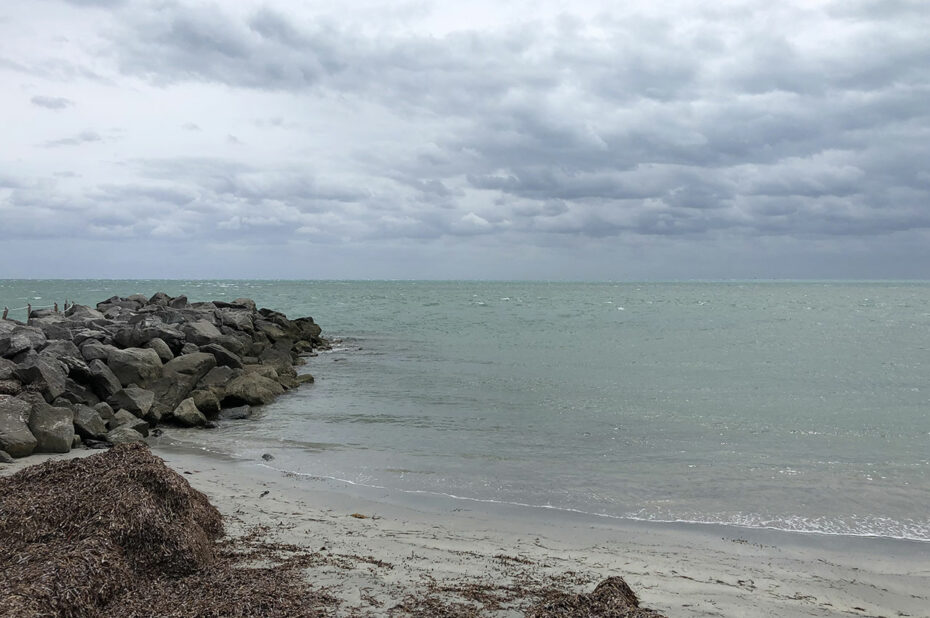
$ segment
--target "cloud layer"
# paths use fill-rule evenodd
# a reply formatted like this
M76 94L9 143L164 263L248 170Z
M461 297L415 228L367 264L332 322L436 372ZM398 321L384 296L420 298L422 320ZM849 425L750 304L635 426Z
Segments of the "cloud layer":
M137 276L234 276L248 264L249 276L622 278L927 276L930 210L930 11L921 0L769 3L751 0L702 7L694 3L589 3L565 10L554 4L471 5L450 11L439 4L360 4L335 11L326 4L73 1L57 6L52 22L44 2L6 10L0 29L10 44L0 49L0 72L8 84L0 103L13 129L0 167L0 241L26 246L137 251ZM56 274L54 264L32 260L13 265L7 275ZM157 254L187 255L197 247L210 247L196 266L156 259Z

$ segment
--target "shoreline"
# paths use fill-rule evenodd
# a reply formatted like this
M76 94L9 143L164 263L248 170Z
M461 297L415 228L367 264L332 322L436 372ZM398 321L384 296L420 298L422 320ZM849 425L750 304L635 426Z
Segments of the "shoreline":
M172 428L160 437L147 441L156 453L173 451L246 465L252 464L273 474L329 483L333 486L332 491L355 495L364 499L379 495L390 495L389 503L413 507L425 503L473 504L475 509L484 509L500 513L503 517L516 516L517 511L524 511L539 519L558 519L570 522L618 527L643 525L697 531L707 530L708 534L751 537L750 542L770 542L774 539L782 543L792 543L791 539L800 544L826 546L844 542L845 538L855 543L899 544L903 547L913 546L916 553L930 548L930 539L896 536L779 528L772 526L752 526L738 523L651 519L605 514L563 507L522 503L455 495L428 490L415 490L367 484L336 477L294 471L276 467L274 461L268 462L209 449L204 445L186 441L174 433L180 428Z
M463 509L458 505L427 500L417 504L403 503L383 491L362 495L325 481L305 479L275 471L262 462L243 460L181 447L156 445L151 450L205 495L223 513L230 537L242 536L255 527L265 527L273 541L315 549L326 546L334 555L359 556L402 568L377 567L370 563L308 573L314 585L325 585L345 605L336 615L371 615L402 601L405 593L420 588L428 578L438 582L488 581L501 576L504 561L513 568L522 564L545 573L573 573L580 590L614 574L623 577L640 596L643 605L674 616L804 616L925 615L930 602L930 564L924 543L891 539L803 535L787 532L730 528L724 531L706 526L635 521L605 522L576 517L546 518L525 509ZM46 460L89 455L91 451L75 451L66 455L41 455L0 468L0 474L10 474L23 467Z

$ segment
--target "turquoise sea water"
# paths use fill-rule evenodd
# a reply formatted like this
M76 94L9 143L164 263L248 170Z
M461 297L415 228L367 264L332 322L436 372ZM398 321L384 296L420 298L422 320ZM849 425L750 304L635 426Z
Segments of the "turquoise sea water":
M251 458L270 451L278 469L410 492L429 492L467 499L536 505L622 518L707 522L838 534L886 536L930 541L930 283L649 283L145 281L0 281L0 303L15 308L71 299L91 304L117 293L186 293L193 301L249 296L292 317L312 314L328 336L342 339L335 351L310 360L317 384L281 398L257 420L228 422L217 430L185 434L214 450Z

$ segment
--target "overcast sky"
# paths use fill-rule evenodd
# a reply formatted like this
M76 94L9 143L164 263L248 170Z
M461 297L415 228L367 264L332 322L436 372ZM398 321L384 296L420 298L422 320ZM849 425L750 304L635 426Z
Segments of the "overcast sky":
M525 2L409 2L38 0L0 4L0 277L448 278L613 279L751 278L930 278L930 4L926 0Z

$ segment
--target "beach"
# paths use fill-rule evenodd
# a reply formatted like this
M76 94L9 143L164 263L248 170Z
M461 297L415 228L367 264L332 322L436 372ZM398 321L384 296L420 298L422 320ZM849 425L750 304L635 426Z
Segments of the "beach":
M379 615L431 589L440 599L460 603L462 591L482 587L490 591L512 582L558 582L583 592L609 576L621 575L639 595L643 605L674 616L930 616L930 562L927 543L883 539L794 534L774 531L638 522L606 522L525 508L473 505L430 499L400 501L386 492L363 495L351 487L275 471L267 461L239 461L184 449L156 447L153 452L209 498L223 516L229 537L239 537L259 529L267 541L326 553L334 559L303 571L313 587L324 588L341 601L335 615ZM4 475L45 460L85 456L94 451L76 450L66 455L37 455L0 468Z

